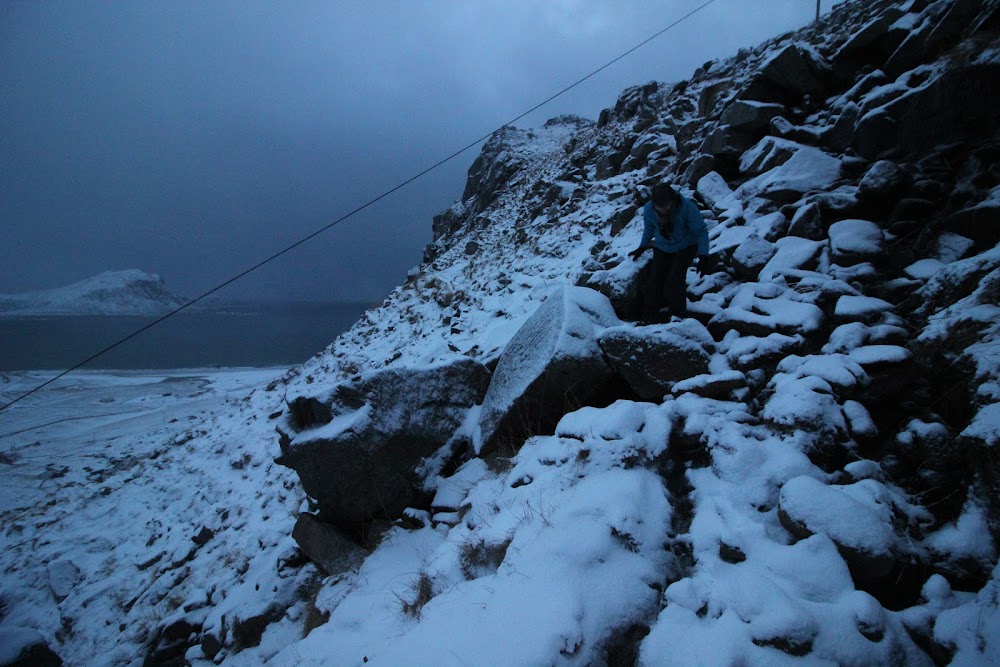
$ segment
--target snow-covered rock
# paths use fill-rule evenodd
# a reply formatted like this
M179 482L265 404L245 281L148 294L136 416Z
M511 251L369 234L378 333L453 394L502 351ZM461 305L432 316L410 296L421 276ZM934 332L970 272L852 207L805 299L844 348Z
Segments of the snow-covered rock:
M555 290L512 338L501 356L483 401L477 427L473 435L473 445L476 452L495 450L503 440L510 439L520 444L527 435L547 432L569 406L581 406L601 392L603 385L611 379L612 373L604 359L597 341L602 330L620 323L607 297L593 290L579 287L567 287Z
M482 400L490 374L484 366L464 356L424 367L388 369L365 374L318 395L288 396L289 413L279 428L281 452L280 463L296 470L306 492L316 500L326 520L348 525L380 517L395 517L416 499L420 489L417 466L443 446L464 422L470 407Z
M714 341L704 326L693 319L687 319L680 322L660 325L615 327L607 329L600 335L598 342L612 369L623 378L637 395L644 400L662 400L676 382L707 372Z
M874 223L870 221L857 219L848 219L831 224L828 232L830 240L832 260L842 265L857 264L879 257L882 253L885 239L884 232Z
M857 579L867 581L885 576L892 568L896 539L891 522L892 504L885 499L888 494L883 485L872 480L866 480L842 487L828 486L810 476L800 476L786 482L782 487L779 502L779 515L784 526L797 537L804 538L816 533L823 533L835 543Z

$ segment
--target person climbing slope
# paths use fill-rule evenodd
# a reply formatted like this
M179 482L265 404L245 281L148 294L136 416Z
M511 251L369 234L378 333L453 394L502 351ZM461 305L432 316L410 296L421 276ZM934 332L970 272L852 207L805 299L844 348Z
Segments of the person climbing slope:
M665 183L653 187L650 200L643 209L644 230L640 246L628 255L635 261L649 248L653 249L650 271L644 291L641 316L642 323L669 322L671 316L683 318L687 316L686 287L686 272L695 257L699 258L697 268L703 274L710 272L711 261L706 224L696 205ZM661 311L665 304L668 310L665 316Z

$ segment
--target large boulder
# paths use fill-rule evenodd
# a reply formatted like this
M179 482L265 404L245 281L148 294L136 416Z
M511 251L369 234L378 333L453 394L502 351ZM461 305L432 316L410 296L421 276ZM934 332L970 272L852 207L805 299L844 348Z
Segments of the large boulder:
M749 132L762 132L768 128L772 119L783 114L785 110L784 106L779 104L759 102L748 100L736 100L726 108L721 117L721 122L735 128L739 128Z
M872 380L865 392L865 401L871 403L886 402L895 398L911 385L916 370L916 366L913 355L908 349L895 345L881 345L876 344L862 346L849 351L850 358L860 365Z
M893 24L905 13L901 8L893 6L884 10L850 35L844 43L832 57L833 66L839 73L848 74L855 71L864 64L883 59L894 51L905 37L906 32L902 29L892 29Z
M500 358L482 404L480 417L473 439L477 452L495 451L503 445L518 446L527 436L550 432L565 413L586 404L599 396L613 375L597 343L598 336L603 329L621 324L608 298L599 292L583 287L561 287L552 293L511 339Z
M857 197L865 206L882 215L891 210L896 203L912 184L912 179L906 171L895 163L885 160L879 160L865 174L858 185Z
M828 91L826 80L829 75L828 67L817 53L799 44L790 44L775 53L762 63L758 69L758 74L740 95L740 99L781 102L793 104L798 102L807 95L820 100Z
M788 235L818 241L824 238L824 232L821 209L818 203L812 202L804 206L797 208L789 226Z
M696 190L704 202L715 211L721 213L734 210L742 210L742 206L725 180L718 172L713 171L701 177L697 182Z
M984 248L991 246L1000 235L1000 188L995 188L992 197L974 206L960 210L949 216L945 223L946 228L974 240L976 244Z
M740 128L727 125L723 125L713 130L700 146L700 152L718 157L727 156L738 156L756 143L756 136Z
M378 517L395 516L419 496L415 470L423 459L439 449L463 422L469 409L483 398L490 376L489 369L468 357L457 357L428 367L388 369L367 373L318 395L300 395L289 399L289 413L278 429L282 454L276 461L297 471L306 492L317 501L323 519L346 526Z
M610 328L603 332L598 341L611 366L629 385L642 400L661 400L676 382L706 373L714 343L712 337L702 324L691 318L677 323L637 327L627 326Z
M841 177L841 161L818 148L805 146L789 140L770 136L763 139L740 158L740 171L745 174L760 174L742 184L736 192L743 200L756 196L786 203L795 202L806 192L831 190Z
M754 234L746 239L734 252L731 260L731 264L738 278L745 280L756 280L760 272L775 254L777 249L774 244Z

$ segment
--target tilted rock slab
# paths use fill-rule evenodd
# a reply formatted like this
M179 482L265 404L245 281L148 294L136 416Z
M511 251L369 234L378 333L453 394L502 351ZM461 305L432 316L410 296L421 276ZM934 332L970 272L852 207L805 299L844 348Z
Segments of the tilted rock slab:
M553 292L511 339L500 358L482 405L480 418L473 439L475 449L479 452L495 450L503 441L519 444L528 436L551 431L564 414L585 404L601 392L613 376L597 342L598 336L605 328L621 324L608 298L596 291L582 287L562 287Z
M348 539L333 526L308 513L301 513L296 520L292 535L302 552L328 575L335 575L356 568L363 562L366 552L362 547Z
M397 515L418 497L416 469L423 459L441 448L463 422L469 409L483 398L491 374L485 366L465 356L425 367L389 369L364 374L317 397L299 396L289 402L289 415L279 430L282 455L276 461L297 471L305 491L318 502L321 517L333 523L352 524L380 517Z

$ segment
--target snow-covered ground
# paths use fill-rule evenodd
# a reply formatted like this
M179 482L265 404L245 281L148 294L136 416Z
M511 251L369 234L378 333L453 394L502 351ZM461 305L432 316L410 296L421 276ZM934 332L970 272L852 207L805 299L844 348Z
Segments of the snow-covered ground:
M246 566L260 548L259 539L290 542L290 521L301 497L285 470L276 466L260 445L271 440L267 411L257 401L264 388L287 373L282 369L197 369L157 372L119 371L78 371L0 413L0 524L0 613L5 627L27 627L41 631L49 642L58 637L61 659L72 665L141 663L145 645L161 620L181 603L174 595L205 596L227 577L225 573ZM5 403L52 377L52 373L22 373L0 375L0 393ZM240 532L242 547L228 541L225 555L214 553L208 531L223 532L230 527ZM262 410L249 418L240 405L257 405ZM256 499L267 491L266 511ZM291 491L282 490L283 477ZM273 395L263 402L273 406ZM266 474L274 466L278 475Z

